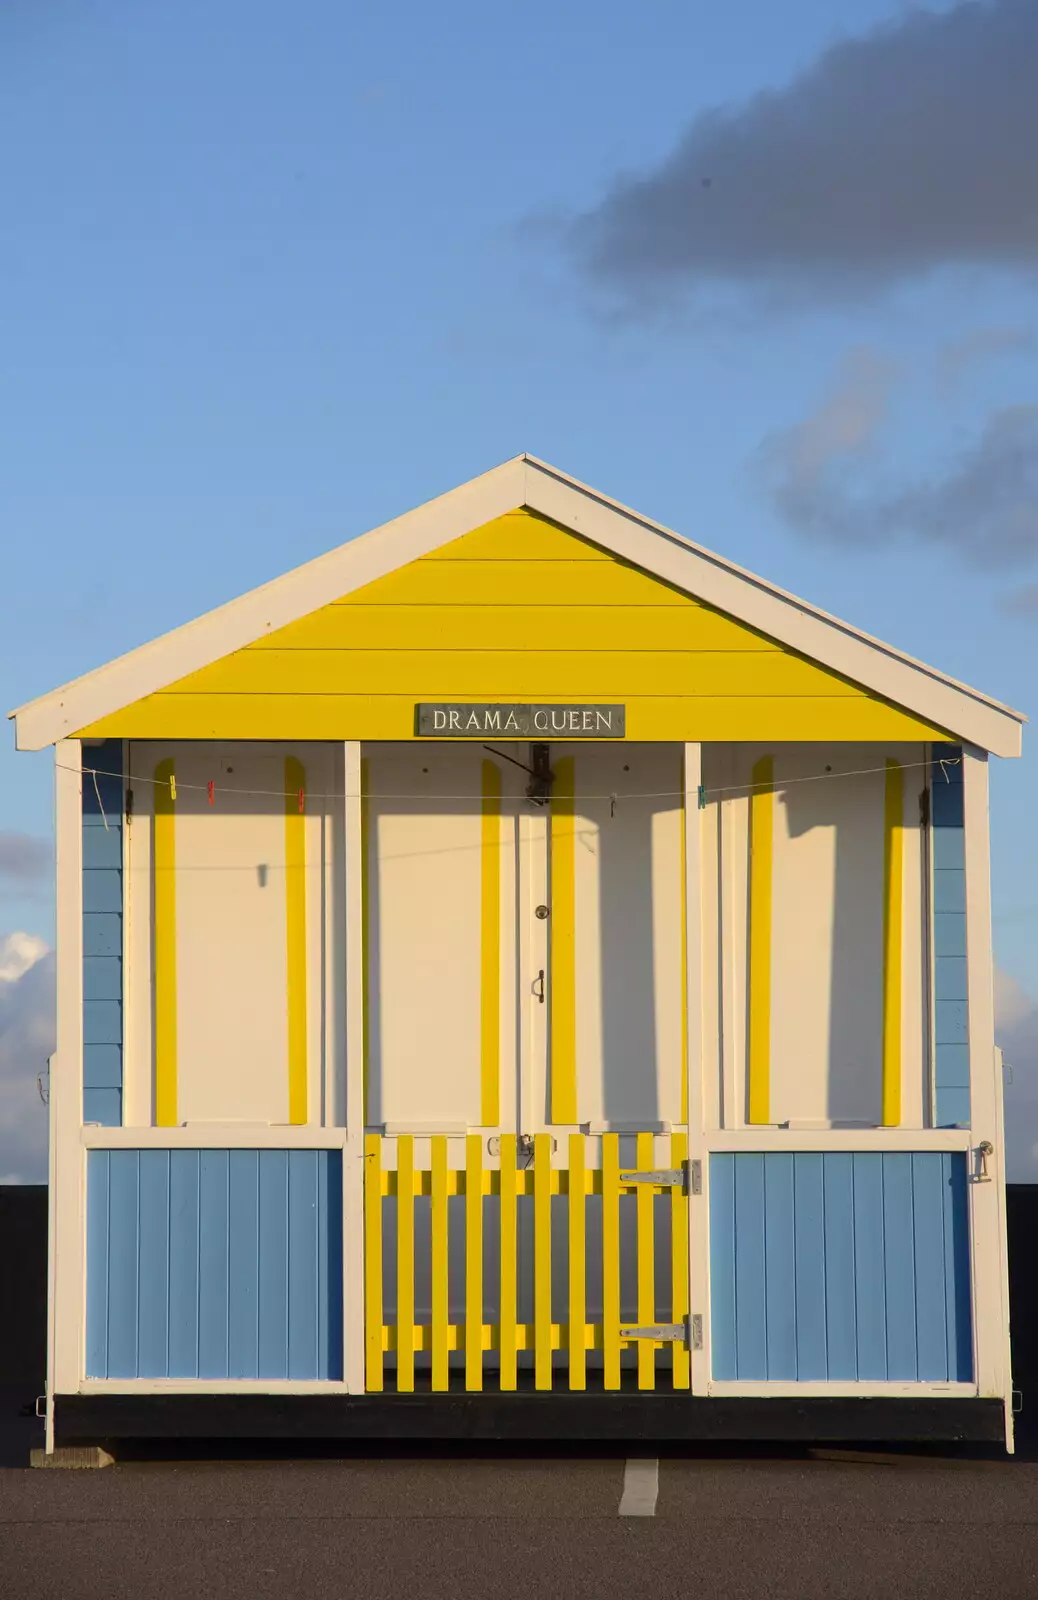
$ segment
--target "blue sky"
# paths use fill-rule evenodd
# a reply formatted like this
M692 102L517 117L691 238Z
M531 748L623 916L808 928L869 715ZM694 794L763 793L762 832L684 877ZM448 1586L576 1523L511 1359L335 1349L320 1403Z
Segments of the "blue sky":
M941 83L906 128L883 99L901 61L968 59L978 98L962 119L1008 102L998 48L953 40L954 8L843 0L597 3L586 0L340 6L328 0L134 4L129 0L22 0L0 13L0 145L4 200L0 272L1 681L10 707L525 449L1024 711L1035 710L1036 548L1026 505L995 508L990 539L949 522L948 507L990 492L994 418L1002 495L1038 480L1031 451L1038 372L1034 238L1012 234L1029 179L970 131L947 176L940 157L956 140ZM1038 994L1038 874L1032 842L1035 753L993 771L996 942L999 963L1026 990ZM11 738L0 749L0 833L49 835L50 755L15 755ZM878 85L866 116L890 144L841 176L841 150L863 147L829 50L885 26L884 57L848 57L850 81ZM721 254L706 260L696 243L654 258L653 187L703 205ZM0 928L53 936L49 884L1 869ZM866 271L818 253L817 218L857 215L852 187L869 219ZM646 261L631 269L608 241L619 225L645 243ZM645 176L641 191L617 191L623 174ZM1024 529L1010 550L998 529Z

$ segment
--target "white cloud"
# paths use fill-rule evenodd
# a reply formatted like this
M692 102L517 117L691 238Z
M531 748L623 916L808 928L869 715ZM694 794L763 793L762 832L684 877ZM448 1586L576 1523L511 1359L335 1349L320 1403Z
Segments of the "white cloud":
M40 1098L37 1081L55 1044L54 956L42 939L26 932L14 932L0 938L0 1170L4 1182L46 1182L47 1172L47 1110Z

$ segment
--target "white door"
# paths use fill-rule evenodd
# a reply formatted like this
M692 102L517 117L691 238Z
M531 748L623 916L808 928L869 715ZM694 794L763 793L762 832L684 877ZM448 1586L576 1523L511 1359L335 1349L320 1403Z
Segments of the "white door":
M552 744L540 758L530 746L432 743L365 746L362 772L366 836L367 1124L396 1132L426 1133L648 1130L686 1123L681 746L668 745ZM550 769L540 795L527 795L545 759Z

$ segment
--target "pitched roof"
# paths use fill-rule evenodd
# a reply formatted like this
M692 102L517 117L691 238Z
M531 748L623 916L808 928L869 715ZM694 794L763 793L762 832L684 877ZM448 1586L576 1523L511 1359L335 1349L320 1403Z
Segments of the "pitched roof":
M620 557L978 747L1005 756L1020 754L1023 715L848 625L722 557L695 544L531 456L524 454L11 712L19 749L41 749L225 656L461 536L516 507L524 506L572 530Z

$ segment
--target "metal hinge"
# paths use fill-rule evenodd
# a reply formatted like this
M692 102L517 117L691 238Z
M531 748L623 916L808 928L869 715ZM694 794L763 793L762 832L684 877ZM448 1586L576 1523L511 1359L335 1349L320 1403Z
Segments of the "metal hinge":
M660 1324L625 1326L620 1327L620 1338L625 1339L644 1339L665 1342L684 1342L687 1330L684 1323Z
M657 1169L649 1171L620 1171L619 1180L622 1185L643 1184L656 1187L683 1187L687 1184L688 1193L699 1196L702 1192L702 1161L693 1160L671 1169Z
M642 1184L661 1187L676 1187L684 1185L686 1175L683 1167L671 1169L660 1169L649 1171L620 1171L619 1180L621 1184Z
M703 1318L702 1314L697 1313L690 1316L690 1348L698 1351L703 1349Z

